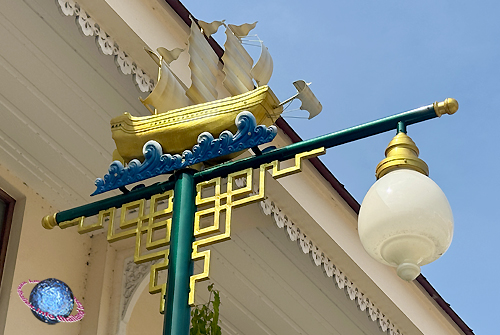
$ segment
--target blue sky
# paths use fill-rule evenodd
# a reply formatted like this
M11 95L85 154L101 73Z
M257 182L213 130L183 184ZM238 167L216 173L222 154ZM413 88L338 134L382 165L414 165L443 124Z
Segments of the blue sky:
M217 0L205 1L183 0L184 4L196 18L207 21L226 19L228 23L238 24L259 21L255 32L264 41L274 59L274 72L270 85L280 99L284 100L295 93L292 82L300 78L312 83L312 89L323 105L323 113L313 120L286 118L303 139L307 139L453 97L459 101L460 109L455 115L432 120L408 127L408 133L420 148L420 156L430 166L430 176L445 192L454 212L455 232L451 247L441 259L422 268L422 272L443 297L476 334L493 334L499 332L494 316L500 296L497 283L500 272L497 242L500 231L499 220L495 210L498 205L500 151L495 127L500 121L499 110L500 90L499 1L449 1L439 0L403 1L399 0L371 1L350 0L314 1L278 0L256 1ZM375 180L374 171L394 133L387 133L329 150L321 159L359 203ZM223 37L220 32L215 37L223 44Z

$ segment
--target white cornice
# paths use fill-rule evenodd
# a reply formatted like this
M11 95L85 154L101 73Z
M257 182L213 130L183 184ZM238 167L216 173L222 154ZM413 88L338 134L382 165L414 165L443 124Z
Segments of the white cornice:
M75 16L76 18L75 22L82 33L87 37L91 36L95 37L98 48L104 55L113 56L118 69L125 75L131 75L137 88L142 92L148 92L152 90L154 86L154 81L140 68L136 64L127 53L120 49L111 36L105 32L95 20L91 18L88 14L79 4L72 0L57 0L62 14L66 16Z
M335 280L334 282L337 288L345 290L346 294L351 301L356 301L357 307L362 311L367 311L369 318L373 321L377 321L382 331L386 332L390 335L403 335L395 325L385 316L383 312L368 299L364 293L360 291L354 283L346 277L340 269L331 262L329 257L305 234L301 230L295 223L291 221L281 209L277 207L271 199L267 198L259 203L265 215L272 215L277 227L285 230L291 241L297 241L302 251L306 254L310 254L315 265L323 268L325 275Z

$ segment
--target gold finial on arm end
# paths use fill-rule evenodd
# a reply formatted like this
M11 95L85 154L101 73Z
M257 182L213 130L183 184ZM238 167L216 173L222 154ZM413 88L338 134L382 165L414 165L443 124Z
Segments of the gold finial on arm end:
M434 109L437 116L440 117L444 114L448 114L451 115L455 113L458 110L459 106L458 101L452 98L448 98L441 102L435 102L434 105Z
M57 213L54 214L45 216L42 220L42 226L46 229L51 229L57 226L56 215Z

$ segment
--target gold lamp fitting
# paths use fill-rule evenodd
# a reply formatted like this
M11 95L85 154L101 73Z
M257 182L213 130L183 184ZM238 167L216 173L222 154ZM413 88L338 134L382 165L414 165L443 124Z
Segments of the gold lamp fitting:
M428 176L429 172L428 166L422 159L418 158L419 150L411 138L403 132L399 132L391 141L385 151L386 158L379 163L376 168L376 177L379 179L391 171L398 169L409 169L414 170Z
M57 213L54 214L45 216L42 220L42 225L45 229L49 229L49 230L57 226L56 215Z
M458 101L452 98L448 98L441 102L435 102L434 105L434 109L437 116L440 117L444 114L448 114L451 115L455 113L458 110L459 106Z

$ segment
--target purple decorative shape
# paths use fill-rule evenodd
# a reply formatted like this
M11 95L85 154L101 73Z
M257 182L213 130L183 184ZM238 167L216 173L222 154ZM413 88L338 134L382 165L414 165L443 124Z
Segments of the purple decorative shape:
M68 317L71 313L74 307L74 297L72 292L68 285L57 279L53 278L49 278L38 283L32 290L30 294L29 301L33 307L32 312L37 319L48 324L55 324L60 322L57 317Z

